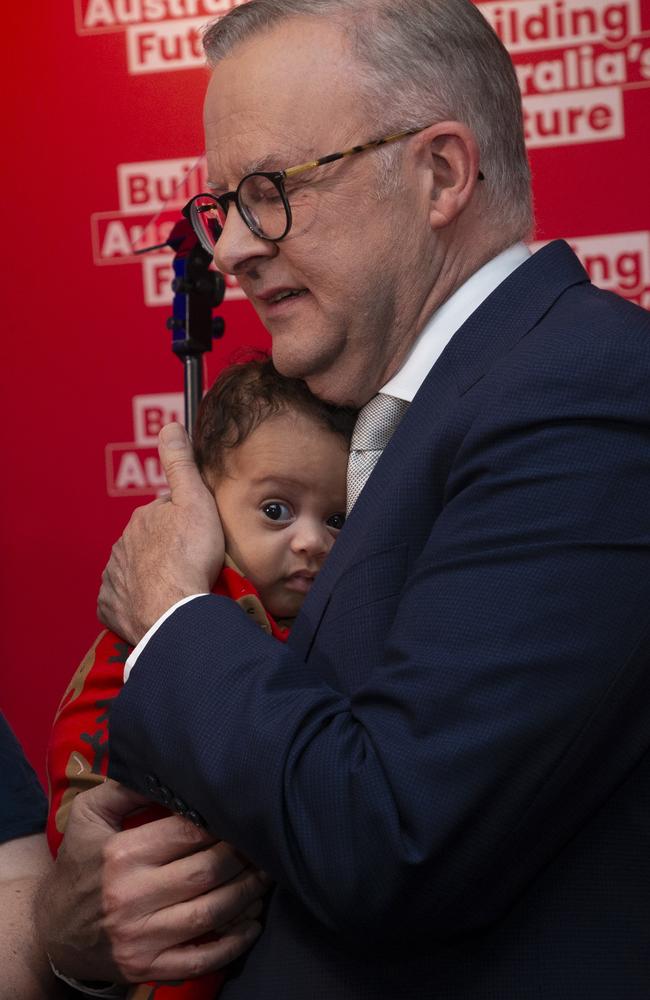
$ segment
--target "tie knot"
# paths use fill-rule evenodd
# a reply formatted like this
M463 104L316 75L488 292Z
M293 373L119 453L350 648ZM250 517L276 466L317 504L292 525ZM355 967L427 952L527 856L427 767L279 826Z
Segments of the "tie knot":
M408 402L386 394L379 393L375 396L359 411L354 430L351 443L351 450L358 451L380 451L385 448L408 406Z

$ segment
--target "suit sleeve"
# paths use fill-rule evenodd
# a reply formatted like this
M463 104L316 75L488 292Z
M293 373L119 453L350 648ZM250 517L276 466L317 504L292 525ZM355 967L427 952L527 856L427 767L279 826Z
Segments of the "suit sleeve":
M648 610L650 606L650 428L647 346L635 366L618 341L602 355L588 347L561 367L546 351L495 374L498 385L458 448L446 484L446 501L409 571L382 652L367 681L345 695L320 678L316 654L307 664L248 625L238 608L217 597L200 598L176 612L154 637L114 709L112 776L144 790L146 773L156 776L202 814L214 832L235 843L291 890L325 926L358 942L459 933L496 921L558 850L574 835L630 771L650 741L647 707L650 702ZM584 365L580 380L569 369L570 361Z
M19 742L4 716L0 712L0 844L19 838L42 832L45 825L47 803L42 787Z

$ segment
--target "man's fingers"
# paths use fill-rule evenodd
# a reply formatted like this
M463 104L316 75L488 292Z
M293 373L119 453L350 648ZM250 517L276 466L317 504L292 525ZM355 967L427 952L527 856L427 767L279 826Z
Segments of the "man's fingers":
M159 442L160 457L171 491L170 497L158 499L134 511L121 538L115 545L104 574L98 601L98 616L103 623L135 646L152 625L181 598L209 592L223 564L224 538L213 497L203 481L195 464L191 445L183 428L178 424L170 424L161 430Z
M167 866L165 875L168 880L174 879L180 885L185 887L185 894L179 897L179 901L190 898L231 881L251 867L248 860L239 855L225 842L221 841L206 847L202 845L203 849L197 849L197 853L182 857ZM203 833L196 828L197 833Z
M71 810L67 833L39 910L50 915L41 921L41 936L56 965L74 977L136 982L157 978L180 978L218 969L246 950L258 934L259 901L268 889L268 880L249 866L247 859L226 842L215 843L209 834L175 814L128 830L114 832L125 816L149 804L147 798L110 780L77 796ZM217 931L221 940L195 943L194 938Z
M170 487L172 503L182 504L196 499L197 494L208 497L205 486L195 463L192 447L184 428L179 423L172 423L163 427L159 435L159 453L162 467Z
M104 783L86 791L76 796L71 808L86 820L100 824L115 831L120 831L124 817L149 804L150 800L144 796L108 778Z
M262 914L264 907L264 901L260 899L251 904L239 917L235 918L227 927L232 927L239 923L258 919Z
M159 953L146 969L131 961L128 953L121 955L120 967L129 981L136 982L153 979L165 982L199 977L223 968L242 955L249 949L261 932L261 925L256 921L248 921L230 929L216 939L173 947Z
M129 634L129 628L115 608L115 599L124 579L123 567L127 560L124 551L124 543L121 537L113 546L110 559L102 574L101 583L97 605L97 615L99 620L128 641L132 642L133 637Z
M142 867L151 870L204 851L216 843L214 836L204 829L197 827L179 815L170 815L124 831L107 845L105 853L106 860L109 864L116 862L119 867L127 862L130 868ZM143 805L152 805L149 800L143 799Z
M176 840L173 855L167 844L167 850L159 849L157 842L153 850L148 850L145 839L128 839L125 833L106 846L104 851L105 871L105 902L107 908L118 915L127 913L135 917L145 917L205 894L222 886L229 886L237 877L251 870L223 845ZM163 839L167 828L167 819L155 823ZM128 879L119 878L126 859L128 862ZM206 926L210 929L213 925L210 917ZM226 904L230 903L231 892L226 898ZM246 894L241 908L247 904ZM260 886L265 884L258 879ZM155 824L149 823L147 829Z
M249 924L259 916L260 908L257 904L268 888L259 878L253 870L239 875L230 883L178 904L145 912L141 912L141 900L136 901L126 914L120 907L111 911L106 918L106 928L112 943L115 960L123 973L128 976L133 973L127 966L127 958L137 940L139 956L150 964L156 961L154 957L175 946L190 943L208 933L227 934L244 924Z
M261 881L256 871L251 869L242 873L226 885L222 885L204 895L169 908L164 915L165 922L170 920L175 932L180 927L187 928L187 940L213 930L218 933L224 932L243 918L245 913L267 893L269 887ZM180 940L176 935L175 942Z

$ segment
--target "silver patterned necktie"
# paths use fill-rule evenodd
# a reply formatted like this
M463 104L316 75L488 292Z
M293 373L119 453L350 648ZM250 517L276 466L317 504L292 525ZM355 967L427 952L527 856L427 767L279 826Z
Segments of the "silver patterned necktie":
M352 437L347 472L347 514L351 511L373 469L408 407L408 402L386 394L380 393L370 400L359 412Z

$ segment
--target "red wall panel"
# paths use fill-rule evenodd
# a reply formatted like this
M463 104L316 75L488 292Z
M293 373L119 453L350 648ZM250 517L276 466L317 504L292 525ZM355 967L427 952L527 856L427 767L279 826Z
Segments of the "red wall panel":
M3 171L4 287L2 456L5 464L1 522L2 706L41 773L48 730L61 690L96 633L95 604L100 574L110 549L134 506L155 494L160 479L153 446L159 421L178 411L183 369L171 352L168 332L170 257L164 253L134 259L129 245L202 150L201 107L206 75L198 42L198 26L234 5L228 0L73 0L45 5L26 0L3 13L10 50L4 71L5 115ZM539 241L564 236L576 247L596 282L650 306L650 203L647 180L650 67L650 1L644 0L503 0L480 5L513 53L522 86L537 207ZM232 286L221 310L228 330L207 361L209 379L241 345L266 345L266 335L247 303ZM200 185L200 167L186 179L180 198Z

